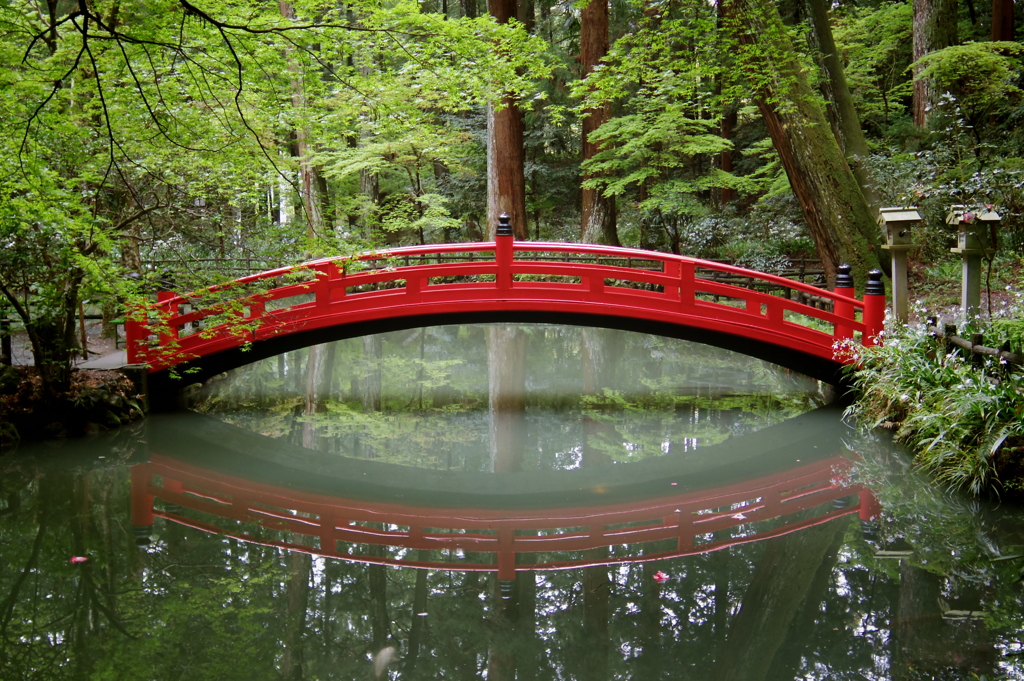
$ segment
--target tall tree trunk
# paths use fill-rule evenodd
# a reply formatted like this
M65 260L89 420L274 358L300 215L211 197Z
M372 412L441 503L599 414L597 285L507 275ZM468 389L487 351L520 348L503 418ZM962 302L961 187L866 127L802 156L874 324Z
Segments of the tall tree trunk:
M535 573L528 571L517 574L516 585L516 596L517 600L516 637L519 651L517 665L517 681L533 681L548 678L543 664L544 654L543 642L537 637L537 587Z
M488 232L492 239L496 229L498 216L503 213L510 215L514 238L528 240L525 194L524 151L524 129L522 113L512 98L507 97L502 100L500 111L488 106L488 147L487 151L488 195ZM488 0L488 8L491 15L499 23L504 24L517 16L517 0Z
M826 0L808 0L814 27L814 31L824 68L827 73L840 136L840 145L844 152L847 161L867 202L872 214L876 214L881 204L865 164L869 150L849 88L831 29Z
M381 362L383 346L383 338L378 334L362 337L364 363L366 363L362 378L362 400L364 412L375 412L382 410L382 381Z
M407 650L403 665L403 674L412 677L415 671L416 663L426 627L427 619L425 615L427 607L428 591L428 578L429 574L427 570L417 570L414 586L414 592L412 610L412 622L409 634ZM421 561L429 560L429 551L419 550L417 558Z
M735 103L728 106L723 114L720 129L720 135L724 139L731 142L738 117L738 107ZM722 171L730 173L733 171L733 153L732 149L725 149L720 154L720 167ZM721 206L723 208L735 200L735 190L730 187L723 187L721 190Z
M720 127L720 136L725 140L732 142L735 128L738 122L738 112L739 104L735 102L729 102L724 106ZM723 37L727 36L725 29L725 20L730 6L727 2L719 1L716 8L716 33ZM730 174L733 170L733 159L732 148L727 148L720 152L719 165L721 170ZM723 209L735 199L735 190L730 187L722 187L720 197L721 205ZM723 79L721 75L716 79L715 88L716 97L721 95ZM645 7L645 16L648 14Z
M303 679L303 642L305 635L310 576L312 565L311 555L301 552L293 552L288 555L288 567L289 577L286 590L287 624L284 635L284 649L282 655L282 677L287 681Z
M517 0L517 19L523 24L526 31L532 35L535 31L535 5L534 0Z
M958 43L958 32L957 28L958 10L957 0L913 0L913 58L915 62L932 52ZM930 83L923 79L917 79L922 67L914 65L913 98L913 123L921 128L929 125L930 109L936 103L937 95Z
M293 130L294 137L291 154L299 161L299 190L311 244L320 234L322 223L322 215L320 203L317 197L319 182L316 170L311 162L308 132L300 125ZM291 74L292 106L295 112L300 114L306 110L306 97L302 81L301 67L292 59L288 59L288 67ZM279 9L282 16L293 21L296 17L294 8L288 0L279 0Z
M789 628L786 640L772 662L768 679L798 678L799 666L805 650L812 638L821 611L821 605L827 598L833 571L836 565L839 551L845 542L845 530L849 525L849 520L835 521L836 529L832 543L818 567L806 595L792 624Z
M609 635L609 605L611 582L606 565L583 568L582 578L583 600L583 639L588 652L583 656L580 681L604 681L609 675L610 640ZM584 396L600 396L615 372L622 335L620 331L587 327L581 330L581 353ZM598 421L585 415L583 419L583 434L581 467L591 467L611 463L612 459L601 445L608 445L616 435L609 423ZM584 556L589 560L607 560L609 553L607 546L586 551Z
M807 597L819 568L824 562L836 536L844 531L848 523L832 522L769 540L755 570L739 611L731 620L727 639L710 674L712 681L758 681L767 678L773 659L783 643L801 604Z
M488 351L489 406L491 419L490 428L490 459L492 471L496 473L520 471L525 443L525 414L526 388L525 384L527 335L521 327L510 325L496 325L488 328L487 346Z
M820 104L812 92L775 5L769 0L734 0L735 20L740 23L739 38L744 51L743 60L752 76L756 101L797 198L823 264L829 284L834 284L836 267L843 262L851 263L859 280L863 281L869 269L879 266L880 233L869 208L826 120Z
M502 595L500 582L495 572L491 582L490 594L491 604L491 639L488 646L487 681L516 681L517 661L515 647L516 627L518 611L517 595L517 583L512 588L512 598L505 600ZM518 572L514 581L518 583L523 575Z
M302 446L311 449L317 449L319 439L315 423L310 419L316 414L324 411L326 399L329 395L336 347L334 343L313 345L309 349L309 359L307 364L306 397L304 408L304 413L307 419L303 423Z
M580 681L606 681L609 677L609 663L610 649L609 624L610 610L609 606L611 587L607 566L595 566L583 568L582 584L583 594L583 644L585 648L581 668ZM608 548L592 549L586 552L587 558L607 558Z
M391 635L387 599L387 567L383 565L368 565L367 569L369 586L371 633L371 651L373 655L377 654L387 645ZM367 553L373 556L384 557L386 548L378 545L368 547ZM379 526L381 530L384 526Z
M994 41L1014 41L1014 0L993 0L992 13L992 24L991 39Z
M595 70L607 54L609 47L609 17L608 0L590 0L589 4L582 10L580 22L580 58L584 79ZM616 208L615 197L604 197L599 190L584 188L582 194L582 242L619 246L616 224ZM585 110L582 125L582 156L584 162L594 157L600 149L598 143L590 141L590 135L610 119L612 107L607 103L601 107ZM593 175L585 174L584 179L590 179Z
M640 572L639 595L636 599L637 614L636 631L636 641L640 648L640 655L635 659L634 678L653 679L665 678L666 657L663 653L663 642L667 629L660 624L663 616L661 598L661 586L654 576L664 564L660 562L648 563L632 566L632 569Z

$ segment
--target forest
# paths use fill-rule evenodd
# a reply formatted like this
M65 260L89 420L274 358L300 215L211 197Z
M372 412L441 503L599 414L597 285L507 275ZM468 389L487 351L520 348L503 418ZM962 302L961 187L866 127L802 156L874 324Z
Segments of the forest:
M106 425L87 439L27 443L0 465L0 676L13 679L114 678L860 679L1021 678L1024 547L1019 510L949 494L942 487L1019 499L1024 492L1024 378L990 362L991 382L965 359L939 353L926 330L893 330L852 379L867 397L849 411L850 420L912 436L929 457L912 461L894 452L887 433L846 428L835 405L827 407L836 447L781 421L817 409L832 398L816 380L651 336L623 339L615 329L410 328L300 349L212 380L190 395L198 412ZM910 262L915 293L930 308L951 304L960 266L948 209L995 210L1003 218L986 249L986 316L1021 351L1024 161L1022 66L1013 0L836 0L558 0L391 0L232 2L221 0L0 0L0 313L31 347L42 413L118 400L123 412L139 411L123 382L69 392L83 348L82 321L100 316L110 331L159 292L187 292L276 267L404 245L489 240L505 212L517 239L619 245L713 259L772 273L817 258L824 288L848 262L862 291L868 270L890 266L877 216L882 206L916 206L922 216ZM533 570L521 561L508 581L472 548L426 549L350 540L356 534L417 533L392 518L316 517L300 500L315 492L327 506L348 503L315 464L328 459L343 473L367 465L406 481L448 471L518 476L524 460L545 476L617 462L617 472L715 460L716 444L770 439L788 428L804 445L777 447L794 469L837 456L848 466L817 484L834 495L785 519L756 492L623 524L579 518L513 538L679 529L677 538L534 555L534 563L571 559L571 569ZM229 468L233 446L247 455L306 448L291 464L309 475L299 482ZM174 488L157 464L266 492L248 508L198 485ZM5 409L24 395L0 365L0 444L6 444ZM251 428L239 445L211 435L207 450L194 445L194 422L215 433ZM694 480L665 478L649 494L706 493ZM680 552L684 521L730 523L691 538L690 551ZM533 384L574 386L525 398L527 367ZM448 448L414 469L424 439ZM560 418L525 433L539 404ZM490 355L499 344L511 359L498 370ZM497 404L502 381L520 402ZM465 510L443 498L428 509ZM965 336L981 322L960 319Z

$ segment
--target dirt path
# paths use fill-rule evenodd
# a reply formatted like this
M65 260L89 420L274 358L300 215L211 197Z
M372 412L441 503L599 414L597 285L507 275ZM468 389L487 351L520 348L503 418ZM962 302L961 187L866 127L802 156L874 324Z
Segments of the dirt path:
M101 320L86 320L86 330L88 349L88 359L94 359L116 352L114 338L106 338L101 336L102 324ZM32 365L34 361L32 350L26 333L22 330L15 330L12 334L12 365ZM76 366L86 360L80 352L75 361ZM124 347L123 336L119 344L120 348Z

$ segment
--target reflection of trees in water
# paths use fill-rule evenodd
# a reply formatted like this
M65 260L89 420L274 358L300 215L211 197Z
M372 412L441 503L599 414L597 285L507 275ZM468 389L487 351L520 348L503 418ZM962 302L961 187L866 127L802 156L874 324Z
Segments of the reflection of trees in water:
M891 614L892 679L953 679L995 675L1006 637L1019 641L1024 627L1024 597L1021 586L1024 558L1013 558L1024 541L1020 510L943 492L910 467L911 458L895 448L885 434L868 434L854 443L860 459L855 471L857 481L866 481L875 491L883 510L870 542L861 541L851 545L870 564L875 549L897 546L913 553L900 561L877 562L891 577L892 600L897 604ZM943 615L950 610L984 615L962 619Z
M768 426L821 404L814 383L756 360L697 344L634 333L584 328L519 325L469 325L416 329L346 340L255 363L209 383L194 399L198 409L260 433L334 453L438 469L491 470L497 441L520 452L524 469L576 467L584 439L616 461L631 461L712 444ZM593 390L583 390L593 367L612 376ZM582 432L596 423L605 424L594 438ZM511 402L526 404L525 422L519 407L510 410ZM491 419L491 405L498 405L499 419Z
M830 679L887 678L970 678L970 674L996 676L1001 643L1024 632L1019 560L992 561L994 554L1022 544L1019 517L957 504L919 484L895 461L885 462L882 452L863 446L861 469L876 481L884 510L877 544L905 539L915 552L903 562L877 559L856 524L841 520L760 543L658 563L544 573L519 572L505 600L494 576L448 570L393 569L308 557L158 521L152 546L137 549L130 527L127 470L119 466L93 469L7 458L0 479L0 678L86 678L371 679L371 656L387 645L397 648L390 678L415 679L500 677L514 671L515 679L790 679L811 674ZM963 606L970 595L986 621L944 621L939 597L951 607ZM85 455L126 456L138 443L116 450L109 443ZM272 539L272 531L248 525L257 538ZM659 569L671 576L663 585L653 579ZM68 564L73 555L89 556L85 564Z

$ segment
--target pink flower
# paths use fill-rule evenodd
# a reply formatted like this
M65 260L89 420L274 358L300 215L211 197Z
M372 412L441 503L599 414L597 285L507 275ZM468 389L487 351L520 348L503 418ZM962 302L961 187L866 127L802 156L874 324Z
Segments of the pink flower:
M74 556L69 559L69 563L74 564L78 564L86 562L88 559L88 557L82 556Z
M969 223L973 222L976 216L973 212L965 212L962 216L962 222Z
M670 578L668 574L667 574L662 571L658 571L653 575L653 579L659 583L663 583L667 582Z

